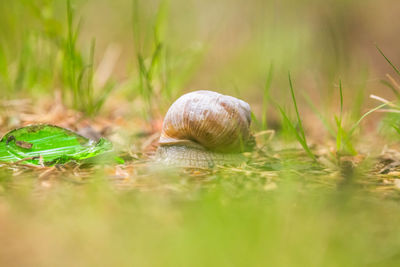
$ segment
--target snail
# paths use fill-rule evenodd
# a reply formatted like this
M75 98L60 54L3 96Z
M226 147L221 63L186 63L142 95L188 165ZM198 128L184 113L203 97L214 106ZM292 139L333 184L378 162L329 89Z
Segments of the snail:
M251 119L251 112L249 104L241 100L234 97L220 94L216 92L203 90L205 91L195 91L184 95L177 99L171 106L167 112L163 122L162 130L156 155L156 160L169 165L198 168L209 168L216 165L233 164L244 161L245 157L240 152L250 151L255 144L254 138L251 133L250 129Z

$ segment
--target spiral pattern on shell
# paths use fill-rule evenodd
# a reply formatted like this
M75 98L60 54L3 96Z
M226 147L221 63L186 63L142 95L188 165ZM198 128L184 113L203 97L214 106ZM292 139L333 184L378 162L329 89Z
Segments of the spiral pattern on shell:
M251 113L249 104L239 99L229 96L210 91L196 91L184 95L179 98L172 104L165 117L159 144L162 146L179 144L190 146L194 143L199 145L209 151L227 153L236 153L245 151L252 137L250 131Z

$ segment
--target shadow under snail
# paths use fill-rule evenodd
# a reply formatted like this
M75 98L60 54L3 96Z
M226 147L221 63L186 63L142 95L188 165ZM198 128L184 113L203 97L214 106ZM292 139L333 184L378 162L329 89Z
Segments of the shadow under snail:
M251 112L249 104L241 100L231 96L224 95L211 91L195 91L184 95L177 99L170 107L164 119L159 145L156 155L156 160L165 164L183 167L204 168L211 168L216 165L235 164L243 162L245 158L241 153L252 149L255 144L254 138L250 132L251 116Z

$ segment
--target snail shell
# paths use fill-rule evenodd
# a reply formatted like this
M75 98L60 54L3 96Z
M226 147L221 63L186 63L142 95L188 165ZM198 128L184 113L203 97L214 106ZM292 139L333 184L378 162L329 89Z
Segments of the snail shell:
M231 163L239 161L244 158L239 153L249 150L254 144L254 140L250 132L251 112L249 104L239 99L229 96L210 91L196 91L184 95L179 98L172 104L165 117L161 135L159 142L160 146L157 152L157 159L169 164L175 164L193 167L210 167L216 164Z

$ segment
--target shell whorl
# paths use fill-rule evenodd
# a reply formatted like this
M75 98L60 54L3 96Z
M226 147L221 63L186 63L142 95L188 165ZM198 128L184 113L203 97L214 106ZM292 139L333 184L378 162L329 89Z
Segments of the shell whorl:
M236 153L245 151L248 141L251 137L250 129L251 117L250 105L240 99L210 91L196 91L184 95L179 98L172 104L165 117L160 140L160 145L189 144L193 142L200 145L210 151L226 153Z
M239 162L243 162L244 157L239 153L248 150L253 139L250 131L251 115L250 105L240 99L210 91L196 91L184 95L179 98L172 104L165 117L162 130L161 136L159 141L160 145L157 151L157 159L169 165L175 165L205 168L226 163L231 164L235 164Z

